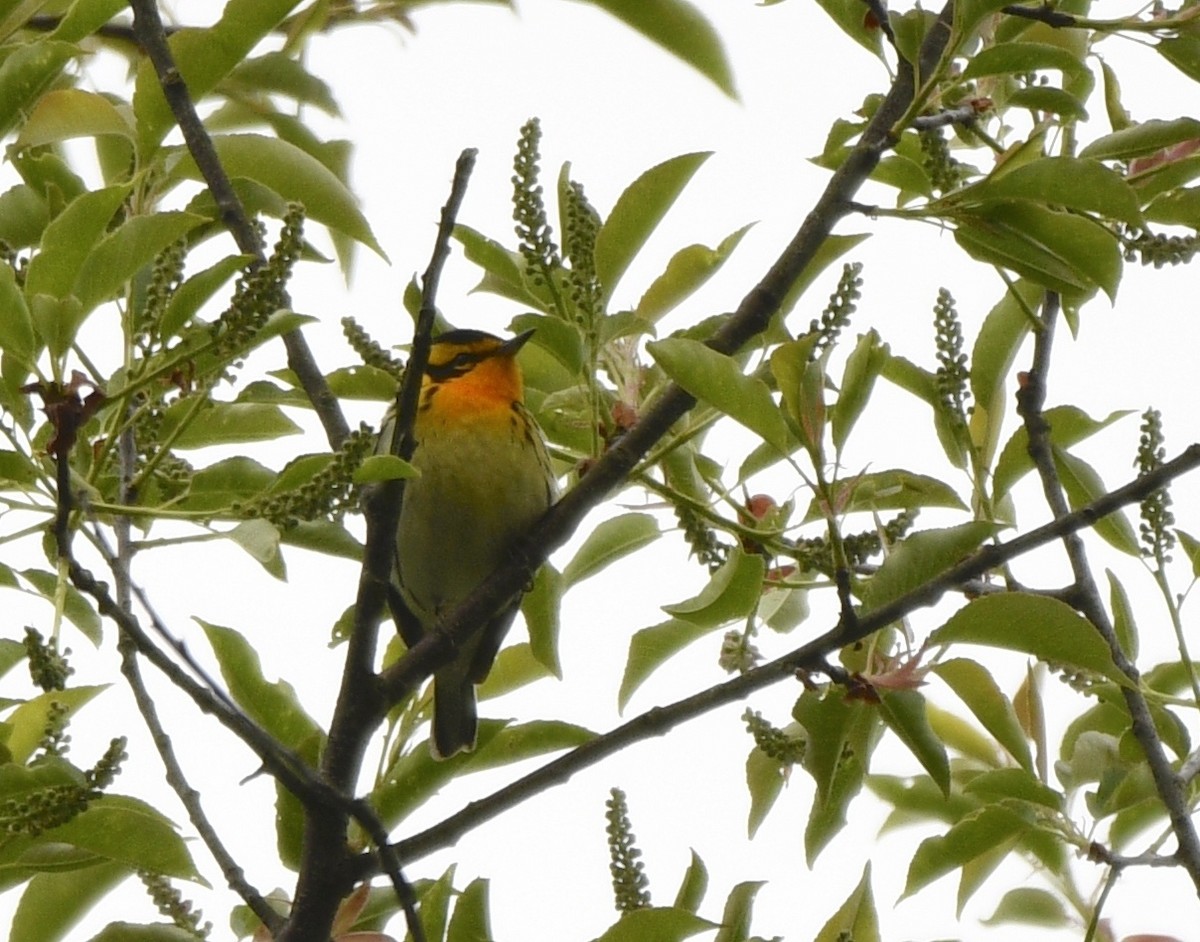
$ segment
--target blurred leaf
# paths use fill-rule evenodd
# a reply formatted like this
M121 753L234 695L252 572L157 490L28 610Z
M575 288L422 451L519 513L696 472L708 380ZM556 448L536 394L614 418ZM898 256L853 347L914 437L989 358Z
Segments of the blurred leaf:
M1113 628L1121 648L1127 658L1132 662L1136 661L1139 649L1139 638L1133 606L1123 586L1111 569L1105 569L1110 589L1110 604L1113 620Z
M1052 663L1068 665L1106 677L1120 684L1128 684L1129 680L1116 667L1106 644L1091 624L1065 603L1050 597L1013 592L980 597L971 601L931 634L930 643L939 645L960 643L977 644L1022 652Z
M651 515L642 513L626 513L602 522L589 533L583 544L562 572L562 588L563 592L601 571L618 560L655 541L661 534L657 523Z
M877 23L873 25L868 25L866 12L860 0L818 0L818 3L834 22L852 39L865 49L882 59L882 32Z
M753 225L749 224L730 234L715 248L694 244L681 249L672 256L662 274L655 279L639 300L635 312L640 319L653 324L697 290L719 270Z
M159 337L165 340L175 336L184 326L229 280L250 262L251 256L231 255L186 278L172 294L157 326Z
M673 908L695 913L702 902L706 892L709 881L707 867L693 848L691 852L691 860L675 898Z
M276 94L288 97L300 104L311 105L334 117L341 117L341 111L328 83L304 67L303 63L290 55L280 52L268 52L262 55L244 59L235 66L229 74L226 82L246 85L253 94Z
M237 631L196 619L203 629L216 658L230 695L249 717L288 748L297 748L311 737L323 735L321 728L305 711L291 685L285 681L268 682L263 675L259 655L247 638Z
M999 74L1022 74L1039 70L1056 70L1066 73L1081 73L1087 71L1087 65L1069 51L1059 46L1040 42L1009 42L982 49L971 58L963 72L964 80Z
M1200 578L1200 541L1191 535L1182 530L1177 529L1174 531L1179 538L1181 547L1191 563L1192 573L1193 577Z
M354 472L352 479L357 484L375 483L388 480L403 479L410 479L418 476L418 471L413 465L393 455L369 455Z
M926 700L917 690L880 690L880 713L882 718L925 769L944 794L950 794L950 768L945 748L933 731L926 716Z
M88 942L194 942L195 934L175 925L164 923L141 925L124 922L111 922L99 933L91 938Z
M799 276L792 284L784 298L780 303L776 317L783 318L788 315L818 276L835 261L868 238L869 233L845 235L832 234L826 237ZM848 0L852 4L859 4L862 0Z
M32 318L24 297L16 282L15 273L11 265L3 263L0 267L0 310L4 310L4 316L0 320L0 347L6 353L18 359L23 365L30 366L34 351L35 342Z
M6 735L2 741L7 752L6 761L20 765L25 763L41 745L47 730L52 712L61 711L63 720L68 720L97 695L106 689L108 685L72 686L39 694L22 702L5 718L3 731Z
M823 463L824 439L827 421L825 394L826 380L823 361L813 357L820 336L814 332L799 340L783 343L771 353L770 368L782 396L784 406L802 443L816 465Z
M633 910L622 914L617 922L603 933L595 942L645 942L650 939L656 942L674 942L716 928L716 924L704 919L685 909L670 907L651 907Z
M696 70L732 99L737 97L731 68L719 35L702 13L686 0L584 0L606 11Z
M24 184L18 184L0 194L0 237L13 249L22 249L37 244L50 220L49 208L45 200L34 188Z
M860 595L869 608L878 608L889 603L938 576L970 555L998 529L995 525L984 521L973 521L950 528L924 530L912 534L894 545L875 574L862 583Z
M242 548L269 573L279 580L286 581L286 573L280 549L281 534L278 528L269 521L261 518L257 518L242 521L224 535Z
M880 942L878 917L871 887L871 863L867 860L859 882L838 910L825 924L815 937L813 942L844 942L848 940L855 942Z
M1063 795L1039 781L1028 769L1007 768L984 772L973 777L963 787L964 794L975 796L988 803L1017 801L1039 806L1058 813L1064 811L1065 801Z
M624 190L596 235L595 250L596 273L602 287L604 302L609 299L626 270L694 174L712 153L703 152L682 155L668 160L648 170Z
M736 360L715 351L699 341L682 338L671 338L649 343L647 349L669 377L695 397L702 399L748 428L784 454L788 452L788 437L786 424L765 382L744 373Z
M1000 689L990 672L979 662L967 658L954 658L934 664L930 670L944 681L1003 748L1027 770L1034 768L1028 742L1021 727L1012 704Z
M1006 103L1009 109L1024 108L1037 112L1046 112L1081 121L1088 120L1088 114L1080 98L1064 90L1048 86L1039 85L1019 88L1010 95Z

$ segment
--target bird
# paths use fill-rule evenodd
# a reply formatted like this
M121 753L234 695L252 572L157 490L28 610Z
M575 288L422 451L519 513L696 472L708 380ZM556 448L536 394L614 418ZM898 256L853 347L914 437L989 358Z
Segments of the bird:
M406 481L396 535L394 579L403 606L397 621L403 641L411 648L509 557L517 541L557 500L557 485L541 429L524 404L524 382L516 356L534 333L531 329L506 340L481 330L453 329L434 337L422 382L413 428L415 447L411 462L420 474ZM475 686L485 680L521 603L519 594L458 647L452 661L434 672L431 747L434 758L446 759L475 748L478 724ZM389 448L395 420L390 414L380 435L380 449Z

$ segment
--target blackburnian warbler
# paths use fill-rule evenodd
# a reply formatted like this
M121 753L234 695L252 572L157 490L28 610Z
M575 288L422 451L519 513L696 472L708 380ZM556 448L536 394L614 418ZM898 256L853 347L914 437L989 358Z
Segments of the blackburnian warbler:
M400 593L412 619L399 618L403 640L411 647L506 559L518 538L548 509L558 492L540 429L524 405L523 377L515 356L532 334L531 330L507 341L477 330L452 330L433 339L414 424L415 451L411 462L421 473L406 483L397 534L395 571ZM436 757L446 758L475 747L477 725L475 686L485 680L519 606L518 596L458 649L452 662L435 671L431 746ZM389 415L381 435L381 448L390 446L393 420Z

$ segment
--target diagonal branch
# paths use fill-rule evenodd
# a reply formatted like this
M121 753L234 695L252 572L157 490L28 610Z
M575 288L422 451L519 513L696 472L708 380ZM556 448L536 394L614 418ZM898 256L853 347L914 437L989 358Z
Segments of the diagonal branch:
M852 627L838 626L788 654L719 685L663 707L657 707L553 761L430 828L395 845L400 858L409 861L455 843L465 833L552 786L566 782L572 775L644 739L664 734L676 726L793 676L797 670L824 671L826 656L939 601L948 592L1042 546L1080 532L1121 507L1138 502L1183 475L1200 467L1200 444L1193 444L1176 458L1079 509L1061 516L1041 527L1003 543L990 544L938 576L884 606L858 616ZM364 875L376 866L370 857L360 857L356 863Z
M241 252L254 257L256 267L266 262L261 241L217 155L211 139L200 118L172 54L155 0L129 0L134 16L134 35L153 65L164 95L182 133L186 144L220 211L222 222L233 236ZM338 449L349 434L349 426L306 341L299 330L293 330L283 335L289 367L296 374L324 429L331 448Z
M1176 855L1200 892L1200 840L1188 806L1187 784L1173 769L1157 731L1146 699L1141 690L1139 669L1122 648L1093 578L1085 547L1077 531L1064 533L1062 540L1074 577L1073 605L1095 628L1109 647L1114 663L1132 681L1120 689L1132 721L1131 730L1143 750L1159 796L1166 809L1178 844ZM1042 308L1042 329L1036 333L1032 366L1018 395L1018 411L1024 421L1028 436L1028 450L1041 479L1046 500L1055 518L1061 519L1070 513L1059 478L1049 437L1050 427L1043 414L1054 329L1059 309L1059 296L1047 291Z

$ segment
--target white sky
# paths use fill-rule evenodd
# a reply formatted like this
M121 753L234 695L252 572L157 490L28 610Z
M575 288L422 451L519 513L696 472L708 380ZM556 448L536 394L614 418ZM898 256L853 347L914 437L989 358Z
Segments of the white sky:
M392 265L361 251L349 289L333 267L303 266L292 289L297 309L324 321L308 334L323 368L351 362L336 322L349 310L377 337L399 344L410 335L397 299L412 273L424 269L457 154L468 145L481 152L461 221L510 243L509 174L517 130L531 114L543 120L543 178L551 184L565 159L602 214L635 176L663 159L694 150L715 150L626 279L614 302L631 305L674 250L695 241L713 245L744 223L759 220L725 270L667 323L667 329L734 307L791 236L828 176L805 159L819 152L830 122L853 113L867 92L886 90L888 74L803 0L761 9L747 0L697 0L725 38L741 96L739 104L610 18L583 4L522 0L518 15L483 3L421 10L416 38L389 27L355 28L315 42L309 67L334 85L346 119L328 123L327 134L355 140L354 186ZM858 880L864 859L872 857L884 938L1020 938L1015 930L984 933L977 922L995 903L984 891L956 925L950 879L894 908L911 852L928 831L905 831L876 841L882 811L862 800L854 806L854 822L808 871L801 840L812 784L799 769L755 841L745 840L744 736L740 704L634 749L467 836L456 850L411 864L409 878L435 877L457 859L459 888L479 873L492 879L493 931L498 940L592 939L612 921L603 813L609 786L624 787L656 903L669 904L694 848L710 867L709 894L700 914L716 921L727 892L741 879L769 880L758 896L754 932L798 941L812 937ZM139 559L137 577L194 652L205 647L191 616L243 629L261 651L268 671L292 681L312 715L327 722L342 654L325 649L330 625L352 598L357 574L351 564L288 552L289 584L261 575L235 546L214 543ZM1050 403L1074 401L1094 416L1155 404L1164 410L1170 454L1198 437L1190 382L1196 341L1188 269L1148 277L1131 269L1114 310L1102 299L1087 307L1079 343L1062 336ZM568 597L563 619L564 685L547 682L484 709L485 715L527 716L551 711L601 731L618 724L615 702L630 631L662 620L659 605L686 598L704 582L672 540L616 566ZM948 234L930 227L850 219L838 231L879 233L849 258L866 262L864 296L849 335L875 325L896 351L932 366L932 303L941 284L957 297L968 339L1003 287L988 269L964 262ZM234 786L258 764L217 727L184 705L169 716L186 766L251 881L261 889L292 888L293 876L273 865L273 789L264 778ZM915 467L944 475L923 408L897 395L881 415L864 417L847 463ZM1174 873L1125 877L1110 909L1119 932L1189 932L1198 912L1190 885ZM1197 113L1196 87L1158 65L1152 52L1123 43L1128 103L1136 119ZM634 698L627 716L721 681L714 634L653 678ZM467 294L479 275L456 253L447 268L439 303L461 325L501 331L518 309L491 296ZM1138 433L1134 416L1085 449L1113 486L1128 479ZM86 766L128 699L115 689L77 722L73 759ZM135 739L121 790L157 789L164 812L182 822L184 814L161 782L151 746ZM415 828L429 824L515 776L510 769L457 784L413 819ZM71 637L81 682L116 670L110 642L98 656ZM820 313L837 276L834 270L817 284L792 320L797 330ZM143 895L131 884L102 918L151 918ZM782 722L798 690L784 686L756 697L751 705ZM194 893L222 940L230 893ZM777 644L776 653L828 626L829 609L818 606L811 621ZM879 770L913 769L899 749L884 745ZM998 889L1033 881L1019 865L995 880ZM762 487L786 498L799 484L777 476ZM1152 608L1141 628L1166 631L1161 609ZM1045 520L1036 502L1019 521L1025 529ZM1011 693L1022 666L1012 660L1004 684ZM193 850L203 870L213 872L198 841ZM1187 504L1176 495L1181 526L1188 527ZM45 625L45 610L34 607L26 618ZM1050 581L1048 561L1030 579ZM181 22L198 5L179 3ZM0 925L12 902L1 899Z

